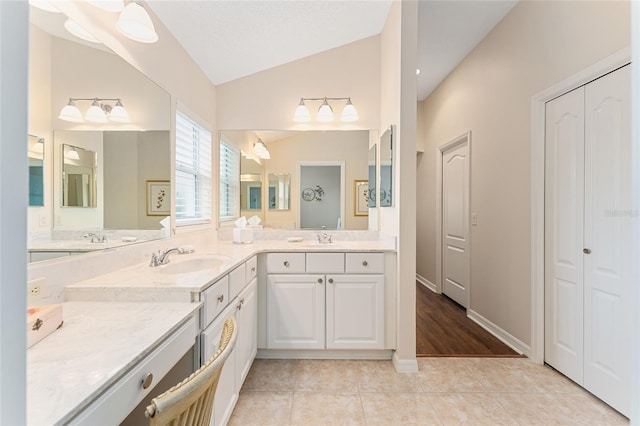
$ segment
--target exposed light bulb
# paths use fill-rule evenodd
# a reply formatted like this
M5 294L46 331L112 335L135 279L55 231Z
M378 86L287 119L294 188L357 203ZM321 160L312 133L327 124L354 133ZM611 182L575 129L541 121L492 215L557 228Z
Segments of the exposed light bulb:
M419 68L417 68L416 71L416 75L419 75L421 73L421 69Z

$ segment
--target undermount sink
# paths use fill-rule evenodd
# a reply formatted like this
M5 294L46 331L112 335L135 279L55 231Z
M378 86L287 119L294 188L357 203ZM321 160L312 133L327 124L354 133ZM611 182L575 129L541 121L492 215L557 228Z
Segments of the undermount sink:
M229 257L218 255L211 255L192 257L188 255L182 255L186 258L179 258L178 255L173 258L168 264L159 266L151 269L158 273L167 274L179 274L196 272L215 268L225 263L229 260Z

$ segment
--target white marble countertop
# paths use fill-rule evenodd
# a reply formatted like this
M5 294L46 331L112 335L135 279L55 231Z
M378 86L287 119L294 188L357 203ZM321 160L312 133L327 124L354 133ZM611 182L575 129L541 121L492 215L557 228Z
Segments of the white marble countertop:
M266 252L377 252L395 251L394 241L385 240L365 241L339 241L329 244L322 244L309 240L293 243L282 241L261 240L250 244L235 244L230 241L219 241L201 246L194 246L194 253L185 255L171 254L169 266L194 259L199 259L211 256L213 266L192 272L175 274L166 272L171 270L162 266L151 268L145 263L126 268L73 284L65 286L65 300L137 301L151 300L156 301L192 301L191 293L201 292L234 268L254 255Z
M108 242L93 243L87 240L37 240L28 243L28 251L49 252L88 252L123 246L143 241L136 240L132 242L130 241L123 241L118 239L116 240L108 240Z
M181 325L200 307L200 303L115 303L93 302L68 302L63 305L64 326L27 350L27 424L34 425L63 424L74 416L156 347Z

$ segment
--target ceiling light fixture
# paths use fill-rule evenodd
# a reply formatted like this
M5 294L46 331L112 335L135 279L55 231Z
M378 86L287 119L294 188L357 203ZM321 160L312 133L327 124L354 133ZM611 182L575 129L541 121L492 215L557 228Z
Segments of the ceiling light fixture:
M65 29L70 33L75 36L89 42L101 44L101 41L97 39L91 34L78 24L74 21L70 19L67 19L64 24Z
M63 107L58 117L61 120L78 123L86 121L97 123L106 123L109 121L120 123L126 123L130 122L130 117L123 105L120 98L69 98L68 104ZM91 101L92 103L85 113L84 118L75 103L77 101ZM115 102L114 106L105 102Z
M326 123L334 120L333 110L328 101L347 101L341 113L340 120L344 122L352 122L357 121L359 117L350 97L340 97L338 98L325 97L321 98L300 98L300 102L294 114L294 121L299 122L309 122L311 119L309 111L304 101L321 101L322 103L316 116L317 121Z
M149 15L143 7L134 1L128 4L120 14L118 21L116 23L116 27L118 31L127 37L133 40L144 43L154 43L158 40L158 36L155 30L154 25Z

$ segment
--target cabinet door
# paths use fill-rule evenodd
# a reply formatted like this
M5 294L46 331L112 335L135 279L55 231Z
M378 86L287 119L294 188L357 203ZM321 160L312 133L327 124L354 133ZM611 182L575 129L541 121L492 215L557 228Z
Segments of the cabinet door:
M384 349L384 327L385 323L384 300L384 275L328 275L326 292L327 316L326 332L328 349Z
M274 349L323 349L325 342L325 292L324 275L268 275L267 284L267 347Z
M238 348L236 340L236 346L226 361L221 373L216 392L214 401L213 414L211 418L211 425L221 425L226 424L229 419L238 397L238 387L236 384L236 369ZM202 332L201 339L203 354L203 363L213 356L216 352L225 321L228 318L235 315L236 311L235 305L231 304L215 319L213 323Z
M236 379L238 390L240 389L256 355L257 351L257 279L254 279L239 295L235 302L235 305L237 310L236 315L239 333L236 345L237 358Z

